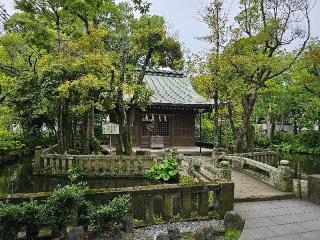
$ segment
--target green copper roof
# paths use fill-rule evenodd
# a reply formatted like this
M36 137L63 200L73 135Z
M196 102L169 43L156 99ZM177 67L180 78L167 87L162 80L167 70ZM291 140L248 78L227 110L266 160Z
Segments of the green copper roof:
M144 81L154 92L154 93L151 99L152 105L162 105L169 106L167 105L182 106L193 106L199 108L206 108L211 107L214 105L207 101L201 96L196 92L192 86L190 79L182 73L178 72L163 70L149 70L146 74Z

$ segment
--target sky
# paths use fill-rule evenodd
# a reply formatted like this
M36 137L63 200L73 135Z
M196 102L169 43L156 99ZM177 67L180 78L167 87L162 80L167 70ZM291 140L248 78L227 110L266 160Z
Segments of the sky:
M195 38L205 36L208 34L208 29L206 25L200 21L199 11L211 1L209 0L147 0L152 3L151 12L153 14L164 16L170 28L170 32L177 35L185 49L189 49L191 52L195 53L209 49L209 45ZM311 24L312 36L320 38L320 0L315 0L316 3L311 13ZM240 0L225 0L225 7L229 12L229 16L231 17L235 16L239 9L237 4ZM13 0L0 0L10 14L14 12L13 4Z

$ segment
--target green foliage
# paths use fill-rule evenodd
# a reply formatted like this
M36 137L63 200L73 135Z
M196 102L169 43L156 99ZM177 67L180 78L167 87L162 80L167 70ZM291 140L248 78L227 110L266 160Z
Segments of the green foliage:
M189 184L193 184L197 182L197 180L188 176L181 176L180 174L179 179L179 183L188 185Z
M27 239L35 239L37 236L39 232L40 226L43 224L44 220L44 207L45 205L36 201L31 200L30 202L25 202L20 205L23 211L24 216L23 219L23 225L26 226L26 231Z
M131 195L123 195L123 196L115 198L111 201L105 205L100 206L94 211L92 213L90 217L91 227L95 232L100 233L105 233L115 229L121 230L130 221L132 217L131 208Z
M22 226L23 224L23 218L24 214L20 206L18 205L11 204L5 203L0 202L0 239L7 240L9 240L16 239L18 232Z
M4 131L0 129L0 156L2 156L10 153L11 154L17 153L18 152L22 150L25 146L22 141L21 136L18 136L20 135L8 131Z
M161 163L153 165L150 170L148 170L145 174L146 177L150 179L161 180L168 182L168 181L176 179L178 176L178 162L176 158L171 154L166 156L165 156L161 162Z
M258 133L256 133L255 136L255 146L258 147L266 149L270 147L271 143L269 138L265 136Z
M241 233L239 231L231 229L228 229L225 234L226 239L231 240L236 240L240 239Z
M75 183L79 178L81 174L81 169L79 165L72 165L71 168L68 169L68 177L71 183Z
M279 146L278 147L280 151L290 153L312 154L320 154L320 141L319 132L310 130L308 131L304 131L297 135L289 134L291 133L282 132L278 132L276 133L274 139L274 143Z
M76 221L77 214L76 211L79 207L84 204L85 200L85 189L86 189L83 185L80 184L76 185L67 185L63 187L58 187L48 199L46 205L45 213L48 225L52 228L64 233L65 230L68 223L72 221Z

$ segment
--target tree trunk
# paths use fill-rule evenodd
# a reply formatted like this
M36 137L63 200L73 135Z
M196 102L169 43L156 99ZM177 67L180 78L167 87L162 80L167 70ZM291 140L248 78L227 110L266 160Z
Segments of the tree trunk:
M235 126L234 113L231 101L230 99L227 104L228 111L229 117L230 127L232 131L234 141L236 141L237 137L237 130Z
M133 152L132 147L132 137L134 124L136 112L136 106L131 106L128 112L127 113L126 129L124 145L124 151L126 155L132 155Z
M117 98L116 115L117 115L116 119L119 126L119 135L117 135L117 140L116 153L119 155L123 155L124 153L124 145L125 127L125 115L123 103L123 92L121 88L120 90L118 90Z
M214 143L213 141L214 147L220 147L219 140L219 110L218 95L218 91L216 90L213 97L214 101L214 132L213 137Z
M268 108L266 118L266 124L267 132L267 136L269 139L270 141L271 139L271 117L270 113L271 111L269 106Z
M58 125L58 131L57 129L58 137L58 151L60 154L64 153L65 150L64 145L65 147L63 132L63 123L64 105L64 100L61 99L59 102L58 119L57 123Z
M257 97L258 91L257 87L252 94L251 93L245 96L242 100L243 113L242 122L240 128L238 132L236 144L236 151L239 152L246 152L254 149L252 149L254 145L253 140L254 142L250 120L253 112Z

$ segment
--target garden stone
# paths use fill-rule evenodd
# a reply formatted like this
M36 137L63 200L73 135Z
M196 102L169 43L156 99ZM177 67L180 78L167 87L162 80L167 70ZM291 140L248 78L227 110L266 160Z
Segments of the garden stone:
M124 227L125 232L129 233L133 233L134 229L134 226L132 222L130 221L126 223Z
M170 240L169 235L170 234L164 233L159 233L155 235L154 240Z
M223 225L221 224L214 224L210 223L212 224L203 224L199 226L196 230L195 235L195 240L215 240L224 235L225 231L225 229Z
M168 231L169 239L172 240L179 240L181 238L181 234L179 229L176 227L172 226L168 226L167 231Z
M67 235L67 240L80 240L84 239L84 229L81 225L80 227L78 227L71 229Z
M225 229L230 229L239 230L243 229L245 222L241 217L239 214L234 211L230 211L226 213L224 217L224 223Z

